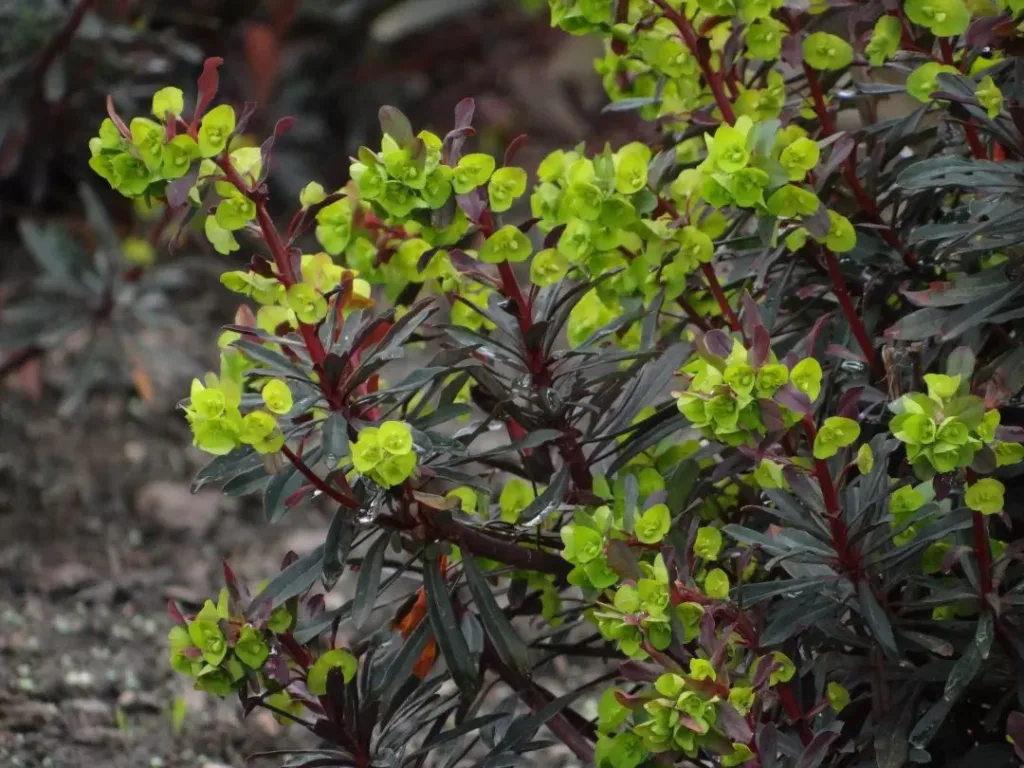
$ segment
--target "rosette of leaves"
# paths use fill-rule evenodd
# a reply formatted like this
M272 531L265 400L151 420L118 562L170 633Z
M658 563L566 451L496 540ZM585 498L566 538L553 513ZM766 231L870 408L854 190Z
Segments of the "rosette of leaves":
M185 275L178 265L153 265L156 252L148 240L136 237L120 238L106 210L91 186L82 185L78 192L88 220L93 246L84 237L57 223L26 218L19 221L20 242L39 272L0 314L0 374L7 374L61 346L73 334L84 333L86 346L73 357L59 413L70 416L95 388L109 386L112 381L146 401L153 394L147 368L157 351L148 344L142 331L164 328L175 322L172 293L185 284Z

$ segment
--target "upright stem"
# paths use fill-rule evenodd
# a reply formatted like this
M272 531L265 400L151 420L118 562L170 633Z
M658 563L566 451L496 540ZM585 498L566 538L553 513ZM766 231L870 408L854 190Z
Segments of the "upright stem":
M287 289L298 282L286 248L267 210L265 195L250 188L232 165L229 158L224 157L216 161L227 180L255 204L258 225L277 267L280 282ZM332 394L326 391L327 382L323 376L323 363L326 357L326 353L315 327L309 324L299 322L299 329L313 364L321 376L321 384L325 388L324 393L332 409L339 407Z
M720 308L729 323L732 330L738 333L742 333L742 326L737 315L729 303L715 272L712 264L702 264L701 269Z
M823 248L824 257L829 274L836 297L867 362L878 376L885 375L881 365L872 341L853 303L841 273L837 258L831 250Z
M986 596L993 591L991 551L986 518L979 511L972 511L973 547L980 573L982 597Z
M791 683L787 682L779 685L777 689L782 705L790 719L794 724L798 724L802 743L806 746L812 741L813 736L796 700Z
M917 259L911 250L904 247L895 231L886 224L876 203L864 189L857 175L854 157L852 152L843 162L843 174L859 205L874 221L882 227L879 231L883 239L895 250L901 253L907 267L912 269L917 267ZM824 136L832 136L836 130L829 114L822 87L815 70L804 61L803 68L811 93L815 113L821 125Z
M838 496L827 462L821 459L814 459L814 474L821 490L833 543L842 569L855 575L860 569L859 556L850 546L848 529L843 518ZM809 446L812 452L817 432L815 423L811 414L804 414L802 422Z
M533 328L532 311L530 303L524 295L510 263L506 260L498 264L498 269L501 279L501 290L516 306L519 326L527 367L535 384L541 387L550 387L553 382L541 348L535 348L530 342L530 334ZM590 491L594 485L584 452L578 441L570 434L564 434L556 442L559 452L569 471L573 482L577 490ZM493 229L489 215L485 215L482 220L481 230L485 236L490 235ZM554 426L565 433L570 429L569 424L562 418Z
M985 597L993 591L991 550L986 519L980 512L972 510L972 527L973 549L979 567L983 603ZM968 468L966 474L967 485L973 484L977 479L976 473Z
M281 449L282 453L286 456L293 465L313 486L336 502L350 509L357 509L361 506L358 500L333 487L320 477L305 463L303 459L285 444Z
M677 28L691 53L697 60L701 69L703 76L711 91L724 120L731 125L735 123L735 113L724 86L724 73L713 70L708 56L709 48L701 48L696 32L691 23L684 14L672 8L666 0L654 0L655 4L661 9L665 17L669 19Z

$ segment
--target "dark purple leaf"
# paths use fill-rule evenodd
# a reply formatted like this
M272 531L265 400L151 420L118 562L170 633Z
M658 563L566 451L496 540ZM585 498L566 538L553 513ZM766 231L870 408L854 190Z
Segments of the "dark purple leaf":
M716 728L720 729L731 741L745 744L749 742L753 735L750 727L746 721L732 705L727 702L721 701L716 704Z
M807 746L796 765L796 768L817 768L825 758L831 745L841 735L833 731L825 731L816 735Z
M466 128L471 126L475 110L475 100L471 97L465 97L457 103L454 112L455 119L454 128L459 129Z
M216 96L219 86L219 74L217 70L223 63L223 59L219 57L210 57L205 60L202 72L198 80L198 94L196 106L192 121L192 131L198 131L199 122L207 108Z
M528 136L524 133L517 136L509 143L504 154L503 164L506 168L512 166L516 154L528 140Z
M813 237L820 240L825 238L828 234L831 227L831 223L827 208L822 204L821 203L813 214L804 218L801 223Z
M620 663L619 669L622 676L628 680L636 682L653 682L665 671L659 666L631 660Z
M768 723L761 728L757 741L757 747L758 755L761 764L761 768L776 768L776 764L778 751L778 736L777 729L774 723Z
M858 353L838 344L831 343L826 347L825 354L849 361L861 363L865 362L863 355Z
M477 669L456 615L438 559L431 557L425 565L423 577L427 601L428 618L442 655L449 668L453 679L466 700L472 700L478 688ZM387 539L386 533L381 539Z
M463 545L463 568L468 586L481 621L497 652L505 663L528 676L532 671L529 650L495 600L491 587L470 553L469 547Z
M764 325L756 302L747 290L744 290L741 296L741 308L740 317L744 333L747 338L752 337L756 328Z
M870 584L866 580L862 580L857 584L859 602L862 616L873 638L891 658L896 658L899 654L889 617L876 598Z
M525 220L520 224L518 225L518 229L525 234L529 232L535 225L541 221L541 219L536 217L532 217Z
M807 395L801 391L797 389L791 384L790 383L778 390L773 398L775 402L801 415L806 414L811 412L812 406L811 402Z
M855 386L844 391L840 399L838 409L838 415L850 418L856 419L857 411L856 407L864 391L864 386Z
M131 137L129 129L115 109L112 96L108 96L106 102L106 109L108 115L119 131L124 138L130 141Z
M244 134L249 122L257 107L257 102L247 101L243 105L242 111L236 122L235 133L239 135Z
M836 141L828 158L818 173L818 177L819 185L823 184L831 175L850 155L856 145L854 139L845 135Z
M703 335L702 339L705 348L711 355L721 358L727 358L733 347L732 340L726 332L720 329L715 329Z
M643 577L643 573L640 569L637 559L633 554L629 546L623 541L616 539L611 539L608 544L606 553L608 561L610 567L625 580L636 581Z
M987 445L983 445L974 455L971 462L970 467L973 471L979 474L986 475L993 473L997 467L997 462L995 454L991 447Z
M269 173L271 163L272 153L275 142L289 130L295 124L295 117L286 116L278 120L271 136L266 139L261 146L261 172L257 183L260 183L266 179Z
M543 242L543 246L545 249L555 247L564 231L566 226L565 224L559 224L546 234Z
M752 334L747 334L751 341L751 346L748 353L748 363L755 368L759 368L765 364L769 358L771 350L771 337L769 331L762 325L758 324L754 326Z
M456 195L456 201L459 206L473 223L479 223L482 216L486 208L485 202L482 195L479 190L474 190L466 194Z
M379 108L378 115L381 131L392 138L402 148L410 147L415 137L411 124L407 117L396 107L386 105Z
M884 335L888 338L897 339L905 341L921 341L937 335L949 313L941 309L930 307L926 307L905 316L884 331Z
M198 179L200 168L200 162L194 162L192 166L186 175L169 183L166 189L166 197L167 203L170 208L175 209L184 206L188 201L188 196L190 191L195 185Z
M767 399L758 399L762 419L768 431L773 433L776 432L785 431L785 425L783 419L782 412L777 403Z

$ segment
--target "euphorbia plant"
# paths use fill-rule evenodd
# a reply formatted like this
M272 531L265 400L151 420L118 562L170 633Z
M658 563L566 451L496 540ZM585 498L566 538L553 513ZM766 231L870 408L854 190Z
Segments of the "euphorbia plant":
M783 765L940 763L957 754L990 759L1022 730L1013 709L1021 666L1021 571L1003 484L1024 454L1011 402L1021 388L1019 229L1018 107L1000 95L1017 91L1015 3L930 0L849 4L774 0L551 0L552 23L574 34L603 35L608 52L597 65L616 110L637 110L651 138L601 150L557 149L541 162L532 191L510 145L501 162L471 150L473 101L460 102L450 132L416 131L398 109L382 108L380 148L360 148L344 189L307 186L286 229L269 213L266 177L285 119L259 150L232 145L248 116L215 104L218 60L208 61L193 110L174 89L157 94L152 116L123 120L113 108L93 147L93 167L124 194L162 199L174 212L199 208L210 243L226 253L254 243L246 269L225 274L224 285L249 299L221 338L222 369L196 384L184 407L199 447L217 456L196 480L233 494L262 493L269 522L316 496L337 508L322 547L294 558L251 598L229 574L226 594L193 615L174 607L172 663L202 687L306 726L328 744L290 765L509 765L549 743L534 737L543 724L582 762L621 768L658 764ZM592 675L557 699L540 682L554 658L587 659ZM840 132L853 105L872 118L878 98L907 90L914 105L906 115ZM355 598L328 612L315 584L331 589L344 568L359 569ZM338 647L339 626L360 631L378 608L391 622L347 648ZM395 605L380 596L399 576L423 582ZM883 68L906 75L906 86L876 85L869 77ZM496 705L486 692L497 681L516 695ZM404 371L394 363L414 351L425 363ZM579 713L589 699L596 721Z

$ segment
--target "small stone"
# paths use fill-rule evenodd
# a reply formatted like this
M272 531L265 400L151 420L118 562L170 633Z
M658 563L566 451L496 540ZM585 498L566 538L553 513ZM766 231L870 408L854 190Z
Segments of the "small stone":
M98 699L84 698L82 699L70 699L64 702L63 706L68 713L81 727L88 726L108 726L113 724L113 717L110 706L105 702Z
M169 530L201 535L207 532L217 520L220 493L213 490L202 490L192 495L187 484L168 481L155 481L141 488L136 498L137 510Z
M127 713L148 711L156 713L162 710L160 702L150 695L130 690L126 690L121 693L117 700L117 706Z
M95 678L93 674L86 670L69 670L64 677L64 683L71 688L88 688L93 686L95 682Z
M125 739L125 734L116 728L99 726L87 726L72 730L72 737L74 742L81 745L92 746L99 746L118 743Z
M0 716L0 729L18 733L37 731L54 720L59 716L59 710L55 704L33 700L15 701L5 704L4 716Z
M146 447L144 442L131 440L125 442L123 449L124 455L127 460L133 464L139 464L146 458Z
M75 562L67 562L53 568L44 570L40 579L43 588L49 593L54 595L63 594L73 594L85 587L96 582L96 577L93 571L83 563Z

